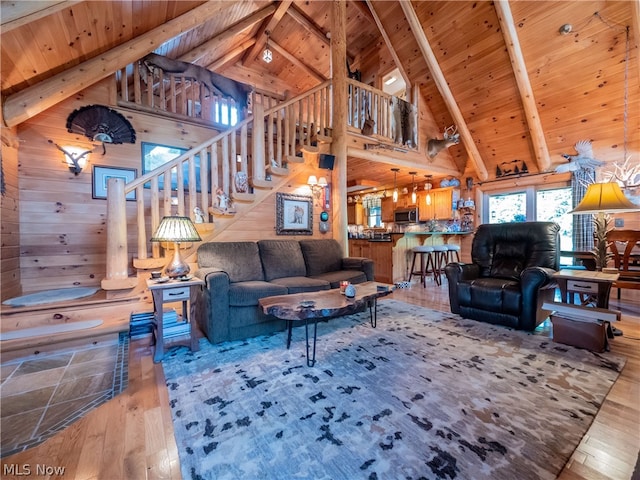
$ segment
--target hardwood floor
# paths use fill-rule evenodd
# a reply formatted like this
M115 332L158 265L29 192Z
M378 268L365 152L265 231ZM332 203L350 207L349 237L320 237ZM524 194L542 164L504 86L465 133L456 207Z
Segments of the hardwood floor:
M162 367L152 362L152 352L147 339L132 341L130 348L129 387L121 395L94 410L65 430L33 449L2 459L1 478L22 478L26 464L36 473L36 466L64 467L64 475L52 476L48 478L103 479L181 479L177 446L173 434L171 415ZM611 351L627 356L627 364L611 390L595 420L563 471L558 478L571 480L630 479L634 470L640 447L640 290L624 290L620 302L611 294L611 308L618 308L624 313L620 327L624 332L624 336L613 339ZM449 311L446 281L440 288L430 281L425 289L416 284L409 289L399 289L392 294L392 298L443 311ZM539 334L547 334L548 330L542 327Z

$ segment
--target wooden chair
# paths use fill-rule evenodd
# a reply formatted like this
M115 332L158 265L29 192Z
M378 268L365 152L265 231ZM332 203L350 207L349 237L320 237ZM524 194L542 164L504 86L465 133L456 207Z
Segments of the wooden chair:
M640 289L640 231L634 230L614 230L607 233L607 240L608 246L613 256L615 267L620 274L619 279L612 286L618 288L618 294L617 298L620 299L621 294L620 289L624 288L633 289Z

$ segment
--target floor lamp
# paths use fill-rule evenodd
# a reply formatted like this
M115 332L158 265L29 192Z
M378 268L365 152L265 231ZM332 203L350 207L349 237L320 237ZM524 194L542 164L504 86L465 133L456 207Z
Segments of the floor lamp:
M176 278L187 275L190 270L189 265L181 258L179 244L182 242L196 242L202 240L190 218L181 216L164 216L153 235L150 241L155 242L174 242L174 255L172 259L165 268L165 274L171 278Z
M607 266L608 255L607 252L607 235L610 221L608 213L625 213L629 212L640 211L640 206L634 204L627 199L617 183L611 182L609 183L594 183L589 186L583 198L575 209L569 213L575 214L594 214L594 232L596 263L596 270L600 271Z

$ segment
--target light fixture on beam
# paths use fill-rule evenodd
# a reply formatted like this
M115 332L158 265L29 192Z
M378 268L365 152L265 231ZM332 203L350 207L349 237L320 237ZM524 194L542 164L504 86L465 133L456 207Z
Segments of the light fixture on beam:
M263 50L262 58L265 63L270 63L273 59L273 53L269 48L269 44L270 32L266 30L267 39L264 51Z

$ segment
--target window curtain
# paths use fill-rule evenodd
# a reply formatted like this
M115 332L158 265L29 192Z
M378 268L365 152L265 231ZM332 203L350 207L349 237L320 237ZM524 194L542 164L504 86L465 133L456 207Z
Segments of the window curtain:
M594 230L593 219L593 215L573 215L573 251L590 251L594 249L594 240L593 236ZM573 203L571 207L575 208L583 198L589 185L595 183L595 170L591 168L582 168L573 172L571 182Z

